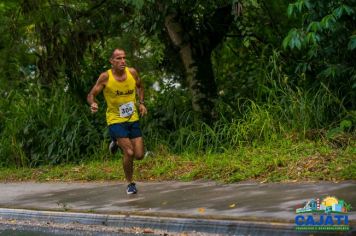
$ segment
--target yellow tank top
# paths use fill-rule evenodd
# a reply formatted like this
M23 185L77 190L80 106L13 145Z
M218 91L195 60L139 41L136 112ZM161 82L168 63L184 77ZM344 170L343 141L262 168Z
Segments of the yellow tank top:
M133 122L139 120L137 109L135 104L136 100L136 81L133 76L130 72L126 66L125 70L126 74L126 80L120 82L115 79L112 73L111 69L107 71L109 76L107 83L103 91L104 95L107 105L106 118L108 126L109 125L117 123L129 122Z

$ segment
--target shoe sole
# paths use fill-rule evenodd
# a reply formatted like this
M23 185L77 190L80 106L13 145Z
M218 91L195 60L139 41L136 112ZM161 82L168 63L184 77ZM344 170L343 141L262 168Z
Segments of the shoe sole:
M115 144L113 145L110 144L109 146L109 150L110 154L114 155L115 154L117 153L119 147L116 145Z
M137 194L137 192L127 192L128 195Z

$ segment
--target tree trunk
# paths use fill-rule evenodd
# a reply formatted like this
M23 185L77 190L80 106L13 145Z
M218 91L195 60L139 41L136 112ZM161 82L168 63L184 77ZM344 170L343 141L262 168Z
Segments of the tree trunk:
M216 87L215 80L212 69L211 57L211 50L207 50L205 54L198 55L196 52L197 50L193 47L192 43L184 41L185 36L181 24L176 21L175 15L168 15L165 20L165 26L173 44L178 48L181 60L184 66L186 78L192 98L192 107L194 111L200 114L208 120L211 118L211 110L213 106L213 100L216 96Z
M181 61L184 66L186 78L192 99L192 107L194 111L201 115L201 118L206 121L211 121L213 117L213 113L214 101L217 96L217 87L211 61L211 54L214 49L223 39L232 21L231 8L231 5L217 9L214 15L206 20L206 25L210 26L203 31L195 32L191 30L192 26L187 25L187 26L182 25L179 17L184 17L177 14L178 13L167 15L165 18L165 26L172 44L178 49Z

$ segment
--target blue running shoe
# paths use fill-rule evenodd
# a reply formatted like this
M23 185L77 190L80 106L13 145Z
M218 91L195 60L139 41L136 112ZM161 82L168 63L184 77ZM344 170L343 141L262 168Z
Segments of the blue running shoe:
M118 146L115 141L111 141L110 145L109 146L109 151L113 156L118 150Z
M137 193L137 189L136 188L135 183L130 183L127 187L127 194L136 194Z

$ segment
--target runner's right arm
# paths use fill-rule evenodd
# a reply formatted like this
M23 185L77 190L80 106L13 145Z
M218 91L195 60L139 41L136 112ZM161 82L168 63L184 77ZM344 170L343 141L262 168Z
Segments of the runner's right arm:
M98 105L95 99L95 98L104 88L108 80L108 74L107 72L103 72L99 77L96 83L91 90L87 96L87 101L90 106L91 112L94 113L98 111Z

